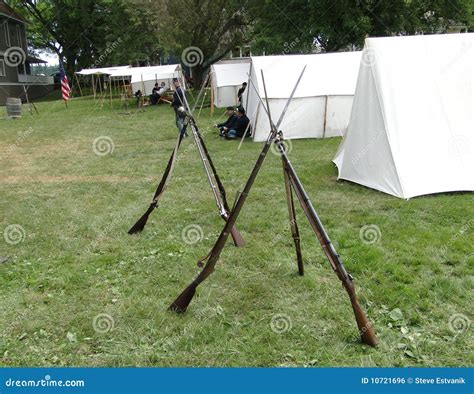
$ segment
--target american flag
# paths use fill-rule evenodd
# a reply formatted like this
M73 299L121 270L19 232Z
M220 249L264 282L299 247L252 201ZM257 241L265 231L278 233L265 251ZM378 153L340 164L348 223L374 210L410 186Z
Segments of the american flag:
M63 100L68 101L70 97L71 90L70 88L68 79L63 66L61 63L60 68L60 76L61 86L62 96Z

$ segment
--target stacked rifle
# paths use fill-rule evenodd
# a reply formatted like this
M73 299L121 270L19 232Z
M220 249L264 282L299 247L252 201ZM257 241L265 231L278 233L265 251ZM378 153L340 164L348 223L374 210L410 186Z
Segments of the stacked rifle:
M183 107L183 113L188 121L208 180L220 215L224 220L228 219L230 210L227 201L225 189L219 177L193 116L193 112L190 107L185 95L184 99L181 103ZM162 178L159 183L148 209L132 227L127 233L134 234L141 232L144 228L150 215L158 205L159 200L163 194L171 178L176 161L179 148L183 138L183 133L179 132L176 143ZM230 230L235 246L243 246L245 242L235 226L232 226ZM203 92L207 82L207 77L202 86L198 97L196 103L198 102Z
M354 287L353 278L346 270L330 239L299 178L288 157L283 141L283 133L279 128L305 71L305 65L298 79L276 125L274 124L271 116L263 71L262 75L266 105L257 92L261 104L268 116L271 127L269 135L246 183L243 190L239 195L232 210L228 208L225 198L225 192L210 158L186 100L185 105L191 128L207 175L212 188L221 217L225 220L225 225L210 252L197 263L203 269L197 276L171 304L168 309L180 313L185 312L193 298L198 286L212 274L229 235L233 235L235 244L240 246L237 233L234 226L254 182L270 148L273 142L281 155L291 232L295 246L298 271L300 275L304 275L304 269L301 252L299 231L296 219L294 201L295 194L331 266L348 294L351 303L362 342L371 346L376 346L377 340L371 323L367 318L358 301ZM159 185L149 209L148 215L156 207L158 199L161 195L166 185L166 180L172 170L175 155L181 141L180 136L169 162L163 178ZM129 232L134 233L135 227L140 228L140 220ZM257 90L251 78L249 79L254 89ZM216 182L220 193L216 192Z

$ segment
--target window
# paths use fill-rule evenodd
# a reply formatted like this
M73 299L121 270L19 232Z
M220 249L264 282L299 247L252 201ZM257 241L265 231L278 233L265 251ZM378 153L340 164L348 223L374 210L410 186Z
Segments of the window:
M12 24L9 24L9 45L12 46L18 46L18 37L16 37L16 28L15 30L16 25Z
M17 36L18 46L24 49L22 36L21 32L21 28L20 25L16 25L16 32Z
M4 25L3 25L5 37L6 46L9 47L11 46L10 40L10 36L8 27L8 23L9 22L5 21Z
M0 60L0 76L6 76L5 69L4 60Z

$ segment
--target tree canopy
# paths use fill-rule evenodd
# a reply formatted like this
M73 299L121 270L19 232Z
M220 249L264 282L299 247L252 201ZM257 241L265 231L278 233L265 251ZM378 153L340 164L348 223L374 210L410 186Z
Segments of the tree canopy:
M314 51L336 51L361 48L366 36L376 36L441 33L453 25L468 26L469 30L474 30L472 0L394 0L390 1L370 0L255 0L251 1L221 0L34 0L10 0L9 4L18 10L31 22L29 26L29 40L34 49L51 49L70 70L76 68L124 64L157 64L164 55L170 54L192 68L198 80L210 65L224 57L234 48L250 44L254 53L278 54L307 53Z
M74 69L86 67L98 67L116 64L127 64L147 61L154 63L158 61L162 48L155 34L156 24L150 14L139 8L133 7L130 3L120 0L15 0L10 2L30 23L28 27L28 33L29 43L33 49L44 49L54 52L70 71Z

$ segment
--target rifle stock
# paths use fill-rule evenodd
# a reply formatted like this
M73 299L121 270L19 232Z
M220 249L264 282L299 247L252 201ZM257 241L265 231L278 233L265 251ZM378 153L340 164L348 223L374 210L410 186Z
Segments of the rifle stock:
M349 296L352 306L358 328L361 338L362 342L368 345L373 347L377 346L377 339L373 328L373 324L368 320L358 301L355 291L355 289L352 281L349 277L343 280L343 285L347 292Z
M184 313L187 309L187 308L195 294L197 286L193 281L179 296L178 296L174 302L170 305L169 310L179 313Z
M236 247L241 247L245 245L245 242L243 238L240 233L234 225L231 229L231 235L234 243Z
M158 203L152 202L149 207L148 209L132 227L128 232L128 234L135 234L141 232L144 228L151 213L156 208L157 204Z

